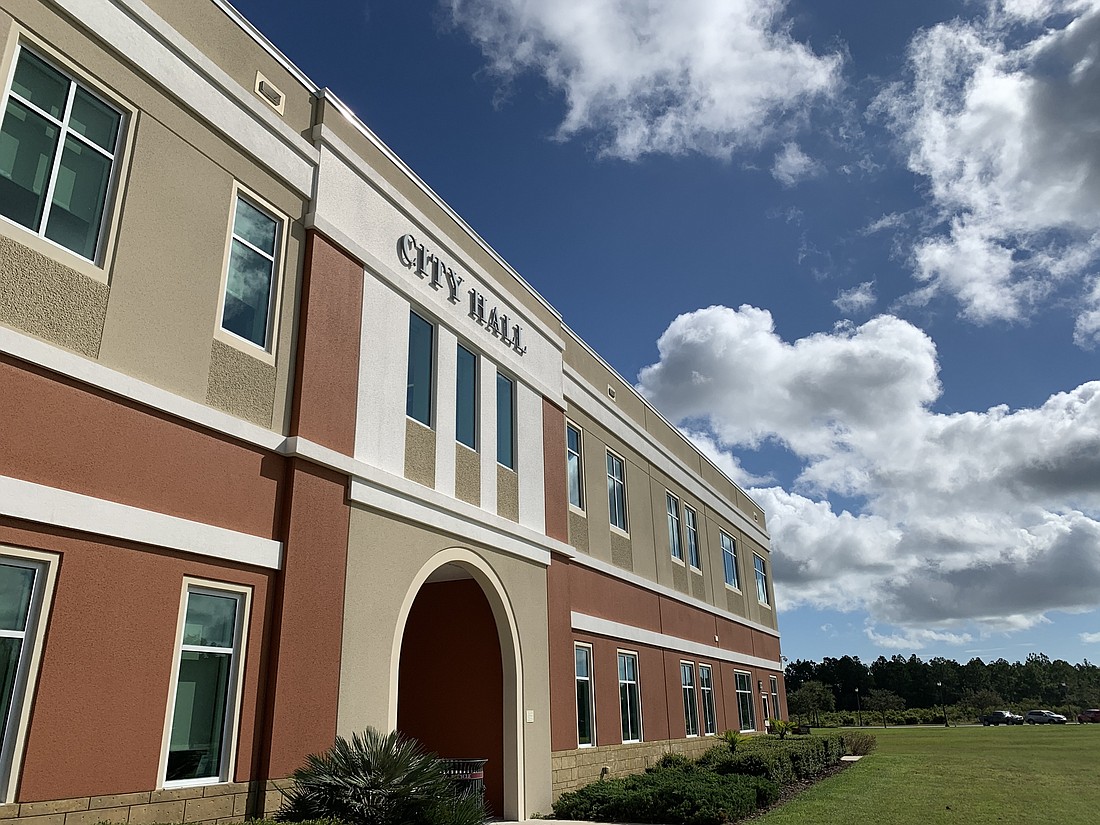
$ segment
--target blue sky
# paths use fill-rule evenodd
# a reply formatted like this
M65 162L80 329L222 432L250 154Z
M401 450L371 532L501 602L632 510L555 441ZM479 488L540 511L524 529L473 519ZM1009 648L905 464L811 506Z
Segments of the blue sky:
M652 0L643 4L606 0L318 0L304 13L300 4L239 0L235 5L316 82L332 89L560 311L569 324L754 495L769 514L784 653L789 657L908 655L1020 660L1033 650L1074 661L1100 658L1100 386L1095 383L1100 326L1100 0L828 0Z

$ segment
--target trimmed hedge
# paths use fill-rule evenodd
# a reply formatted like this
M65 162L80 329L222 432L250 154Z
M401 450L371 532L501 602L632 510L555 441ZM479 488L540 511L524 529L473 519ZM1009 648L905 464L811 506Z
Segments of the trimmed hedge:
M752 776L721 775L690 766L686 768L660 768L620 779L600 781L562 795L553 806L555 818L610 822L621 821L640 823L683 823L687 825L718 825L751 815L759 808L771 804L779 798L779 786L770 780Z
M782 786L797 780L809 779L819 775L838 763L847 752L844 736L836 734L804 736L789 736L782 740L768 736L755 737L739 745L736 751L731 752L726 746L720 745L708 750L698 761L698 767L722 775L740 774L766 778Z

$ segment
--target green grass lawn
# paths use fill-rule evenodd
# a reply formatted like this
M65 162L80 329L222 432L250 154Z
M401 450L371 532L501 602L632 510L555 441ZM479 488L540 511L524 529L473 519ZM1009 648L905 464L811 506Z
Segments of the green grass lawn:
M842 823L846 825L886 825L952 823L959 825L984 825L988 823L1100 823L1100 725L1048 726L868 729L878 737L878 749L838 775L822 781L781 808L753 821L755 825Z

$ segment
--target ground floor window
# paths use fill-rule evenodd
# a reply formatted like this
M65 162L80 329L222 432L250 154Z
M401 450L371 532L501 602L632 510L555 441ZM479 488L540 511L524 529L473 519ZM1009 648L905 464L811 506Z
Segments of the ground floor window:
M715 735L717 726L716 721L715 704L713 692L713 685L712 670L710 666L699 664L699 672L700 690L703 715L703 735Z
M595 745L594 726L594 697L592 673L592 649L589 645L576 644L575 649L576 689L578 729L578 745L582 747Z
M205 583L191 583L186 587L178 651L165 777L166 784L228 781L232 747L235 737L243 657L243 638L248 604L247 591Z
M636 654L619 652L618 660L622 742L638 742L642 739L638 660Z
M783 714L780 708L779 702L778 681L776 676L770 676L770 688L772 703L772 710L775 717L782 718Z
M755 721L753 695L751 681L751 674L745 672L735 671L736 691L738 705L740 729L744 731L755 730Z
M698 708L695 690L695 673L694 664L689 662L681 662L680 666L685 719L686 736L698 736L699 730Z

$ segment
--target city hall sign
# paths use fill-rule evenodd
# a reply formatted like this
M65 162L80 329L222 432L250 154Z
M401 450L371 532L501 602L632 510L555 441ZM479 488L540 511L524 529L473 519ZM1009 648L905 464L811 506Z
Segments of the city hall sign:
M455 305L461 303L460 290L464 280L442 259L421 243L411 234L405 234L398 239L397 246L398 258L404 267L414 271L417 276L435 290L446 289L449 302ZM522 328L494 305L486 306L485 295L474 288L468 288L465 294L468 304L468 315L487 332L521 356L528 350L521 342Z

